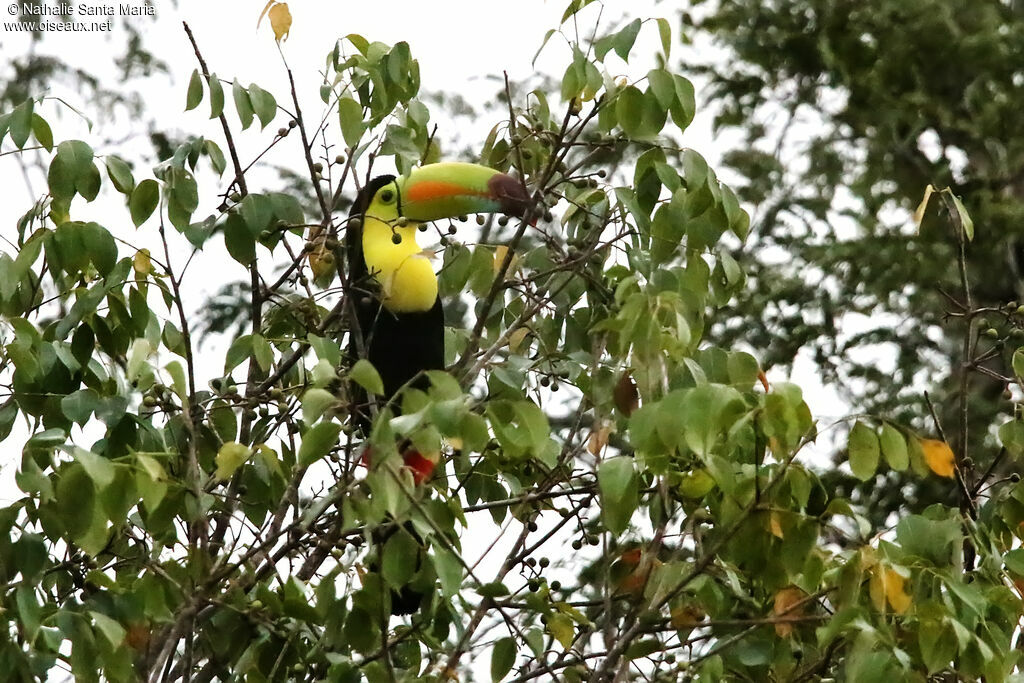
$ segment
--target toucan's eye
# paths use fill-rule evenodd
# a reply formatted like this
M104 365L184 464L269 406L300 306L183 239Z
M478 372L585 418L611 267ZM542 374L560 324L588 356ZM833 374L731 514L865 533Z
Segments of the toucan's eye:
M395 198L395 192L391 189L383 189L380 194L380 199L383 203L388 204L392 203Z

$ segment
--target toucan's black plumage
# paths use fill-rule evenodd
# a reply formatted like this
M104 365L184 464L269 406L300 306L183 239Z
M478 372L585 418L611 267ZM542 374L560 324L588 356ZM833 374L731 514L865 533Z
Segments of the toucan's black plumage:
M410 386L426 388L425 370L444 369L444 316L440 295L430 310L399 313L389 311L381 302L379 285L374 281L367 267L362 248L362 228L366 220L365 212L376 193L395 180L395 176L383 175L371 180L358 195L351 208L346 235L347 253L360 338L368 359L381 376L385 399L390 399L404 386L418 377ZM357 405L360 411L360 424L365 429L368 425L364 393L357 389ZM357 338L353 334L350 338L349 352L353 358L359 358Z
M523 216L530 201L522 182L496 170L473 164L449 163L424 166L401 179L386 175L372 179L357 196L351 208L346 232L349 290L356 312L348 350L353 360L365 354L382 379L385 400L390 401L406 386L427 389L426 371L444 369L444 316L435 272L416 242L416 230L421 223L471 213L505 213ZM399 526L391 525L375 535L374 542L378 549L367 564L370 571L378 571L384 544L394 533L409 533L420 547L415 557L407 558L417 572L423 564L425 545L410 523ZM423 587L406 585L391 590L391 613L408 615L418 609L424 596ZM411 471L416 485L430 477L438 454L424 456L407 445L400 447L406 467ZM368 437L371 423L366 393L354 386L353 416L355 425ZM401 405L392 405L393 412L398 412Z

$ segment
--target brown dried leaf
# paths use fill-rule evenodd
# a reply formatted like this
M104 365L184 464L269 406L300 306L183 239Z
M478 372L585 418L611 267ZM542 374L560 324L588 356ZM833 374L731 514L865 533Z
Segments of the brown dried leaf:
M804 609L795 607L806 597L805 592L796 586L789 586L776 592L774 598L772 615L776 617L798 617L804 614ZM793 623L780 622L775 624L776 633L780 637L787 638L791 636L794 628Z
M637 387L631 376L630 370L626 370L622 374L613 391L613 398L615 406L624 416L628 417L639 408L639 395Z
M588 451L595 456L599 455L604 449L607 446L611 430L609 425L605 424L595 424L591 432L588 442Z

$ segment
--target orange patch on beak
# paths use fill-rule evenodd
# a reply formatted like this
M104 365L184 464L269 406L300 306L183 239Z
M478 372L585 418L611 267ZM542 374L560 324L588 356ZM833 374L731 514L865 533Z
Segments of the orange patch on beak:
M486 192L476 192L458 184L441 181L422 180L411 185L406 191L405 200L410 202L427 201L443 197L456 196L487 196Z

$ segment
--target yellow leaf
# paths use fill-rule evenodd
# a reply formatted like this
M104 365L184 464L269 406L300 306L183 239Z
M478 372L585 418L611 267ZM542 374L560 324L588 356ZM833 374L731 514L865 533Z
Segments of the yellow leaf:
M311 247L308 252L308 260L315 279L319 280L324 276L332 272L335 264L334 259L334 255L327 249L326 242L327 236L326 231L320 230L315 236L311 237Z
M932 471L939 476L950 478L954 477L955 467L955 460L953 452L945 442L939 440L927 439L921 439L920 442L926 464Z
M905 578L900 572L891 567L879 564L872 569L869 584L869 591L871 599L876 609L881 612L886 612L886 602L895 614L904 614L909 608L912 603L912 598L905 590Z
M892 569L886 567L884 575L885 594L890 606L896 614L904 614L910 606L912 601L911 597L905 590L905 581L904 577Z
M769 519L769 528L772 534L779 539L783 539L784 535L780 521L780 516L775 512L771 512Z
M570 648L575 638L575 629L572 621L569 616L561 613L555 613L548 618L547 629L550 634L561 644L566 651Z
M133 258L133 268L138 275L143 276L150 274L152 271L152 264L150 251L146 248L138 250Z
M495 275L499 273L508 253L508 247L504 245L500 245L495 248L493 267ZM505 278L508 279L516 269L517 263L517 257L514 253L510 260L508 269L505 272Z
M216 457L217 471L216 469L215 477L220 480L225 480L230 479L237 470L248 458L252 451L248 447L236 442L227 442L220 449Z
M804 591L795 586L789 586L774 593L773 616L778 617L800 617L803 613L803 609L795 607L806 597ZM793 634L793 623L780 622L775 624L775 629L778 636L786 638Z
M527 337L530 332L529 328L525 327L520 327L513 331L509 336L508 347L514 353L519 353L522 346Z
M268 16L273 31L275 35L275 40L279 42L287 38L291 27L292 19L288 5L274 0L269 0L261 13L257 23L258 30L264 16Z
M286 40L290 32L290 28L292 23L292 18L287 3L280 3L273 6L268 13L268 17L275 35L275 40L279 42Z
M874 607L880 612L885 612L886 608L885 591L883 576L884 570L880 567L876 566L871 572L869 583L869 594Z
M931 195L935 192L935 188L930 183L926 188L926 189L922 200L913 214L913 218L916 228L920 231L921 226Z

